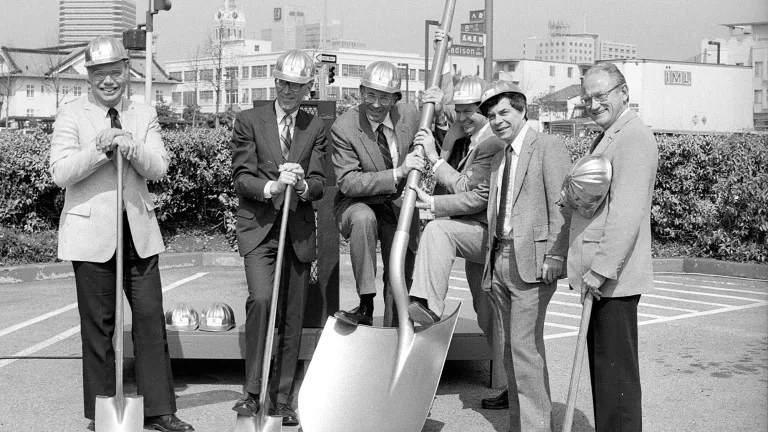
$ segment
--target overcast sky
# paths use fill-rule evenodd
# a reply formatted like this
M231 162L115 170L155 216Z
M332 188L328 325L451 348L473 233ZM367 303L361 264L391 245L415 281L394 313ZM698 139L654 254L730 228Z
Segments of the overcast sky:
M639 58L678 60L688 59L698 54L701 39L727 36L727 30L718 24L760 21L768 21L768 0L559 0L537 1L495 0L494 9L495 58L519 57L522 52L522 43L527 36L547 36L549 20L561 20L570 24L572 33L585 31L598 34L600 39L637 44ZM327 0L327 21L340 20L343 24L345 37L367 43L367 48L417 53L423 51L424 20L440 20L445 4L443 0ZM223 5L223 0L173 0L172 10L155 16L155 30L158 34L158 57L161 62L192 57L195 45L203 43L213 26L213 14ZM0 44L17 47L39 47L57 39L58 0L0 0ZM324 0L238 0L238 8L245 14L248 38L260 38L260 29L269 26L273 8L288 3L307 7L306 23L324 21ZM455 35L460 23L469 22L469 10L484 9L484 0L458 0L453 25ZM138 22L143 23L147 0L138 0Z

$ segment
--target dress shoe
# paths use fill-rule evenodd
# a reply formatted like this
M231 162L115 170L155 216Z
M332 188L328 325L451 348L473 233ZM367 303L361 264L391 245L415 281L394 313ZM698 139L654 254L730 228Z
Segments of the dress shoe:
M91 431L95 431L95 421L92 420L87 427L87 430Z
M145 429L155 430L165 432L181 432L194 431L194 428L189 424L181 420L173 414L169 415L163 415L159 416L145 417L144 425Z
M349 311L337 311L334 315L338 320L355 326L360 325L372 325L372 309L369 313L368 309L365 305L361 305Z
M259 410L259 406L258 395L254 395L249 393L244 397L236 402L232 409L240 415L251 417L255 417Z
M294 427L299 425L299 422L297 414L293 408L289 405L280 403L276 403L276 407L273 411L272 415L276 416L280 416L283 418L282 423L283 426Z
M509 409L508 390L505 390L497 396L492 398L486 398L482 399L481 403L481 407L484 409L496 410Z
M417 301L411 301L408 307L409 317L410 315L411 320L423 326L433 324L440 321L440 317L437 316L434 312Z

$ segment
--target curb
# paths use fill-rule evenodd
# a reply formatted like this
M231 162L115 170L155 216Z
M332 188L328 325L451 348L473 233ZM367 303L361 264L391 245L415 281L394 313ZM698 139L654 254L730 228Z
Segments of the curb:
M764 280L768 280L768 265L760 264L737 263L708 259L683 258L655 258L653 262L653 272L694 273L706 274L716 276L737 277ZM74 277L71 263L67 262L54 263L0 268L0 285L61 279ZM243 267L243 259L235 252L193 252L189 253L164 253L160 255L160 269L182 268L200 266L223 267Z

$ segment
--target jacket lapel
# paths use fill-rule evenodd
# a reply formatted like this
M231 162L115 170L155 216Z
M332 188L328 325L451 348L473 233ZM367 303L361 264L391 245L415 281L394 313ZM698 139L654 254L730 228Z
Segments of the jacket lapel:
M408 154L412 144L411 139L408 135L408 125L406 120L401 117L397 105L395 105L390 112L391 119L393 124L398 147L398 161L397 166L401 166L404 161L407 154Z
M608 147L613 143L613 139L623 126L633 119L637 117L637 115L634 111L630 110L617 120L606 130L596 138L591 147L590 154L595 153L605 153Z
M465 167L471 166L476 156L478 148L480 144L479 142L472 150L468 152L466 156L458 163L457 170L461 173ZM470 142L465 145L470 146Z
M489 224L489 233L493 233L495 232L497 216L497 198L498 190L497 192L498 184L497 179L499 170L502 162L506 159L503 156L494 158L492 163L490 176L489 179L490 182L487 211L487 217ZM500 154L504 155L503 150Z
M530 129L529 129L524 140L521 150L521 153L518 158L514 182L514 189L512 201L513 207L521 190L523 181L529 164L531 159L534 148L533 144L537 138L536 132Z
M269 104L262 107L260 111L257 114L261 122L261 130L266 142L266 144L272 154L274 163L276 168L279 168L283 161L283 156L280 144L280 139L277 124L277 119L274 107L274 104Z
M365 149L374 165L377 169L377 171L383 171L386 169L383 157L380 152L376 140L375 133L372 129L369 121L362 107L358 107L359 115L360 141Z

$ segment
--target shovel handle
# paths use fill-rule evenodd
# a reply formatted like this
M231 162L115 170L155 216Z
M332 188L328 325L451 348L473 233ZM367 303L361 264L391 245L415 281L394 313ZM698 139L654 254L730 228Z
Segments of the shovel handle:
M593 295L588 291L584 300L581 319L571 376L567 399L565 415L562 427L562 432L571 432L572 425L574 414L576 401L580 379L588 329L592 310L593 300Z
M116 204L116 272L115 295L115 327L113 339L113 347L115 354L116 397L123 398L123 360L124 318L123 287L124 267L123 263L124 255L123 246L124 242L123 235L123 174L124 165L123 156L117 147L114 152L117 169Z

